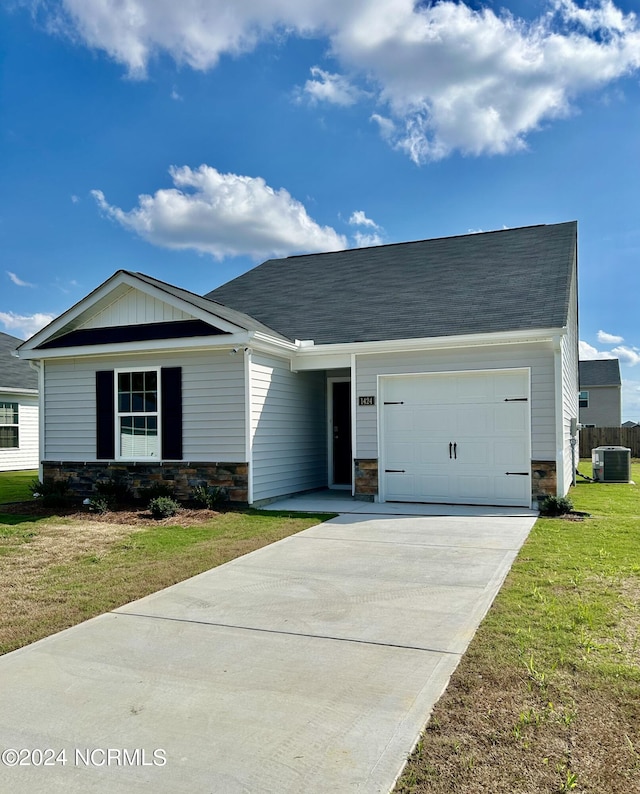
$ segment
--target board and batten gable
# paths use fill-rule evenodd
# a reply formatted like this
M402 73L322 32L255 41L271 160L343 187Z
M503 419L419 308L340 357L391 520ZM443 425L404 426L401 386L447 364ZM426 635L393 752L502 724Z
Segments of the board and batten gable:
M0 402L14 403L18 405L18 448L0 448L0 471L13 471L35 469L39 466L39 412L38 395L18 393L14 391L6 392L0 391Z
M529 368L531 373L531 449L532 459L554 460L556 456L555 427L555 416L554 353L551 343L541 343L501 345L399 353L360 355L356 356L356 398L367 395L378 395L378 376L395 374L438 373ZM375 407L356 405L356 458L378 459L378 413Z
M254 501L326 486L327 476L326 378L324 372L293 373L288 359L254 353L250 362L251 384L251 465Z
M103 309L92 315L85 321L78 325L78 329L91 329L152 323L191 320L194 316L166 302L138 290L130 286L127 291L117 297Z
M241 356L230 356L228 351L189 351L125 356L92 356L43 361L45 371L43 460L96 461L96 371L162 367L182 367L183 434L183 461L211 461L246 462L245 449L244 368Z

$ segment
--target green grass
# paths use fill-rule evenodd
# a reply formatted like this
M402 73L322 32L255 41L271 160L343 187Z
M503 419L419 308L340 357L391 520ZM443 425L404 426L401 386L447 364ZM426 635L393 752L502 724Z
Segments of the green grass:
M157 525L136 529L121 525L54 517L36 520L0 513L0 653L4 653L202 572L325 520L331 516L270 513L248 510L220 514L205 523L188 527Z
M568 791L623 794L640 791L640 487L628 484L593 484L581 481L569 493L575 509L592 514L584 520L538 519L499 594L437 706L418 747L395 790L403 794L488 791L527 794ZM632 479L640 483L640 463L632 466ZM591 467L585 461L580 470L589 475Z
M34 479L38 479L38 470L28 470L26 471L0 472L0 504L29 500L33 497L28 486Z

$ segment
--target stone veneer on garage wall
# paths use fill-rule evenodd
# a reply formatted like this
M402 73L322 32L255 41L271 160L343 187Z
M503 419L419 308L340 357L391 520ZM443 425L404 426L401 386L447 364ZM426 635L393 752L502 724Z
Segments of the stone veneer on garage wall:
M357 499L372 501L379 492L378 483L378 459L355 459L355 495ZM532 461L531 471L532 475L532 496L534 500L544 495L556 495L557 483L556 465L555 461Z
M355 498L365 501L374 501L374 497L379 493L378 482L378 459L355 459Z
M185 501L191 499L193 487L200 485L220 486L227 489L229 501L247 504L248 494L248 463L236 463L214 462L147 464L119 463L111 464L43 461L43 476L45 480L66 480L74 494L83 498L95 496L94 483L104 481L115 475L125 477L134 494L138 496L138 489L152 486L157 483L166 485L172 489L176 498Z

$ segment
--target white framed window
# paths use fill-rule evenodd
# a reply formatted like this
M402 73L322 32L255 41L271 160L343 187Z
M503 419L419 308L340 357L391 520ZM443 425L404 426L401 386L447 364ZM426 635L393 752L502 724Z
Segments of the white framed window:
M18 448L19 444L19 406L17 402L0 402L0 448L5 449Z
M579 391L579 408L589 408L589 391Z
M150 369L115 370L115 386L116 456L121 460L160 459L160 371L157 367Z

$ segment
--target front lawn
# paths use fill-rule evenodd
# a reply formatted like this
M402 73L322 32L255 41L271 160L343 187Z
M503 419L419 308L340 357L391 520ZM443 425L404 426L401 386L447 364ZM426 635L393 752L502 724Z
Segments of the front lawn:
M395 790L396 794L475 794L479 792L538 794L573 791L597 794L627 794L640 791L640 487L628 484L595 484L579 481L570 494L575 509L592 513L586 520L538 519L502 589L453 676ZM640 484L640 463L632 465L632 478ZM580 470L589 475L588 463Z
M331 516L264 513L250 510L221 513L200 524L184 527L163 523L142 527L97 520L84 520L55 517L41 518L0 513L0 653L7 652L197 574L325 520Z
M28 485L34 480L38 480L38 470L28 470L24 471L0 472L0 504L22 501L32 498L31 492Z

